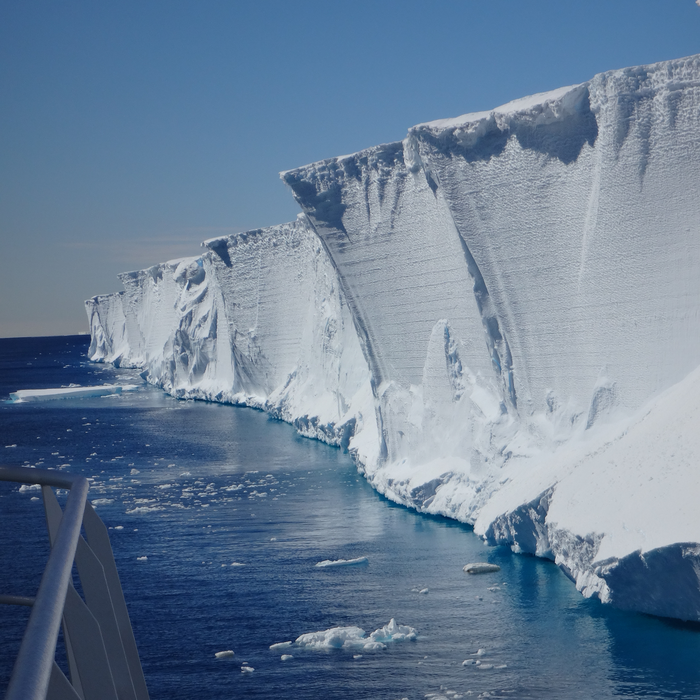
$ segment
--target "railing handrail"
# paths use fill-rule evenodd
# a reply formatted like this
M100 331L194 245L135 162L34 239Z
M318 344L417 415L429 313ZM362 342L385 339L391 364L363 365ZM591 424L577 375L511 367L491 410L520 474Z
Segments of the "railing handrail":
M32 468L0 466L0 481L31 483L68 489L69 493L63 516L44 571L20 648L6 695L4 700L45 700L54 662L56 646L69 584L72 579L72 568L77 549L89 485L85 477L48 470Z

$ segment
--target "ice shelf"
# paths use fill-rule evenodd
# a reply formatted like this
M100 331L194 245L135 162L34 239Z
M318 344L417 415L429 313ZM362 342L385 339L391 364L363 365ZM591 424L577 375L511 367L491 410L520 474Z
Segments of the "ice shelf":
M583 593L624 608L700 621L700 475L700 303L700 56L603 73L582 84L520 99L489 111L418 125L403 140L282 173L303 212L295 222L206 241L202 255L121 275L125 291L86 301L92 332L90 359L141 368L148 381L176 396L255 406L293 424L301 434L349 449L371 484L396 503L470 523L489 542L555 560Z

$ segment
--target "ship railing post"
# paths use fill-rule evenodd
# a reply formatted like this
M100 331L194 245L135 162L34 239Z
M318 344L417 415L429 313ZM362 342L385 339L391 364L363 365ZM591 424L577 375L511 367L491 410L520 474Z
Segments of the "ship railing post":
M49 470L0 467L0 480L41 484L51 552L35 599L14 595L0 595L0 604L32 605L32 610L6 694L5 700L146 700L149 696L106 527L87 500L88 483L86 478ZM70 673L70 682L55 661L56 644L61 621ZM64 511L61 508L51 486L70 490ZM74 561L76 565L84 600L73 586L72 575ZM85 531L87 540L80 535L81 525Z

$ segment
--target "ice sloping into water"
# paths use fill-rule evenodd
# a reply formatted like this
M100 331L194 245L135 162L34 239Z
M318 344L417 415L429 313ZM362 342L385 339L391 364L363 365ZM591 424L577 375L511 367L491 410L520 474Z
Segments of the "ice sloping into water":
M700 491L695 469L700 453L691 419L700 409L696 372L700 359L700 56L604 73L583 84L521 99L490 111L418 125L402 140L281 173L305 213L297 222L209 241L204 255L122 276L126 292L90 300L91 358L143 366L148 379L177 396L229 401L261 407L296 425L303 434L350 446L370 482L389 498L417 509L468 521L488 540L555 560L583 592L623 607L686 619L700 619L700 515L687 501Z

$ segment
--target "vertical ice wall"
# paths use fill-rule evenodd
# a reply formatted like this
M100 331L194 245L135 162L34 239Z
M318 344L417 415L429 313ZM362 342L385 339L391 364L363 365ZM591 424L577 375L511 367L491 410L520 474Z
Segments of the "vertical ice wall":
M198 257L172 261L143 270L120 274L125 292L90 299L86 304L93 338L89 358L142 368L144 378L179 398L195 398L241 404L264 409L296 426L302 434L354 449L360 463L375 462L377 449L375 414L366 366L351 317L338 284L336 274L321 243L308 226L303 216L295 222L206 241L207 252Z
M700 292L700 200L696 194L700 176L700 60L694 58L601 74L585 85L509 104L491 113L417 126L409 136L444 198L458 231L471 250L484 277L512 352L520 406L531 412L566 405L590 424L603 404L616 403L631 409L686 375L698 364L698 296Z
M375 431L373 399L369 388L367 367L360 348L352 319L339 286L335 271L321 243L309 227L304 216L294 222L205 241L210 252L205 257L209 277L215 280L222 298L228 336L234 359L234 378L232 390L240 402L264 408L295 425L300 433L336 444L346 443L358 427L358 421L374 435ZM371 454L377 449L373 437L368 444Z
M698 304L700 292L700 198L696 195L700 176L700 59L694 58L604 74L585 84L519 100L492 111L413 127L406 140L282 173L330 253L360 330L380 407L387 463L420 458L421 445L439 454L429 440L436 430L425 419L446 372L453 385L451 414L459 414L460 392L472 396L470 410L460 413L461 429L449 431L448 443L468 458L470 474L484 461L498 464L504 457L530 453L533 444L564 440L614 410L633 411L653 395L681 379L700 362ZM515 438L505 415L529 427ZM442 327L448 338L437 360L435 340ZM479 400L486 392L489 407L485 411Z
M370 475L377 488L398 501L472 522L489 539L556 560L583 590L624 607L697 620L700 522L687 508L686 495L698 492L690 454L698 454L693 436L675 429L699 409L691 373L700 363L700 56L687 59L602 74L587 83L519 100L492 111L415 126L404 140L281 174L329 251L364 343L383 431L383 458ZM676 522L647 522L655 495L684 505ZM665 448L667 434L677 435L673 450ZM674 479L660 478L669 471L668 462L674 463ZM648 449L636 448L643 435ZM672 560L673 575L662 569Z
M115 294L99 295L85 302L91 333L91 340L88 355L93 361L108 362L120 366L130 351L123 305L124 292ZM128 359L125 366L129 366Z
M491 311L488 296L468 251L432 182L419 167L407 160L402 143L391 143L350 156L325 161L283 174L330 254L355 321L371 373L381 435L381 462L372 467L401 463L405 469L430 464L439 474L467 470L495 457L486 424L509 423L516 404L508 389L510 368L507 349ZM422 504L432 495L423 489L414 496Z

